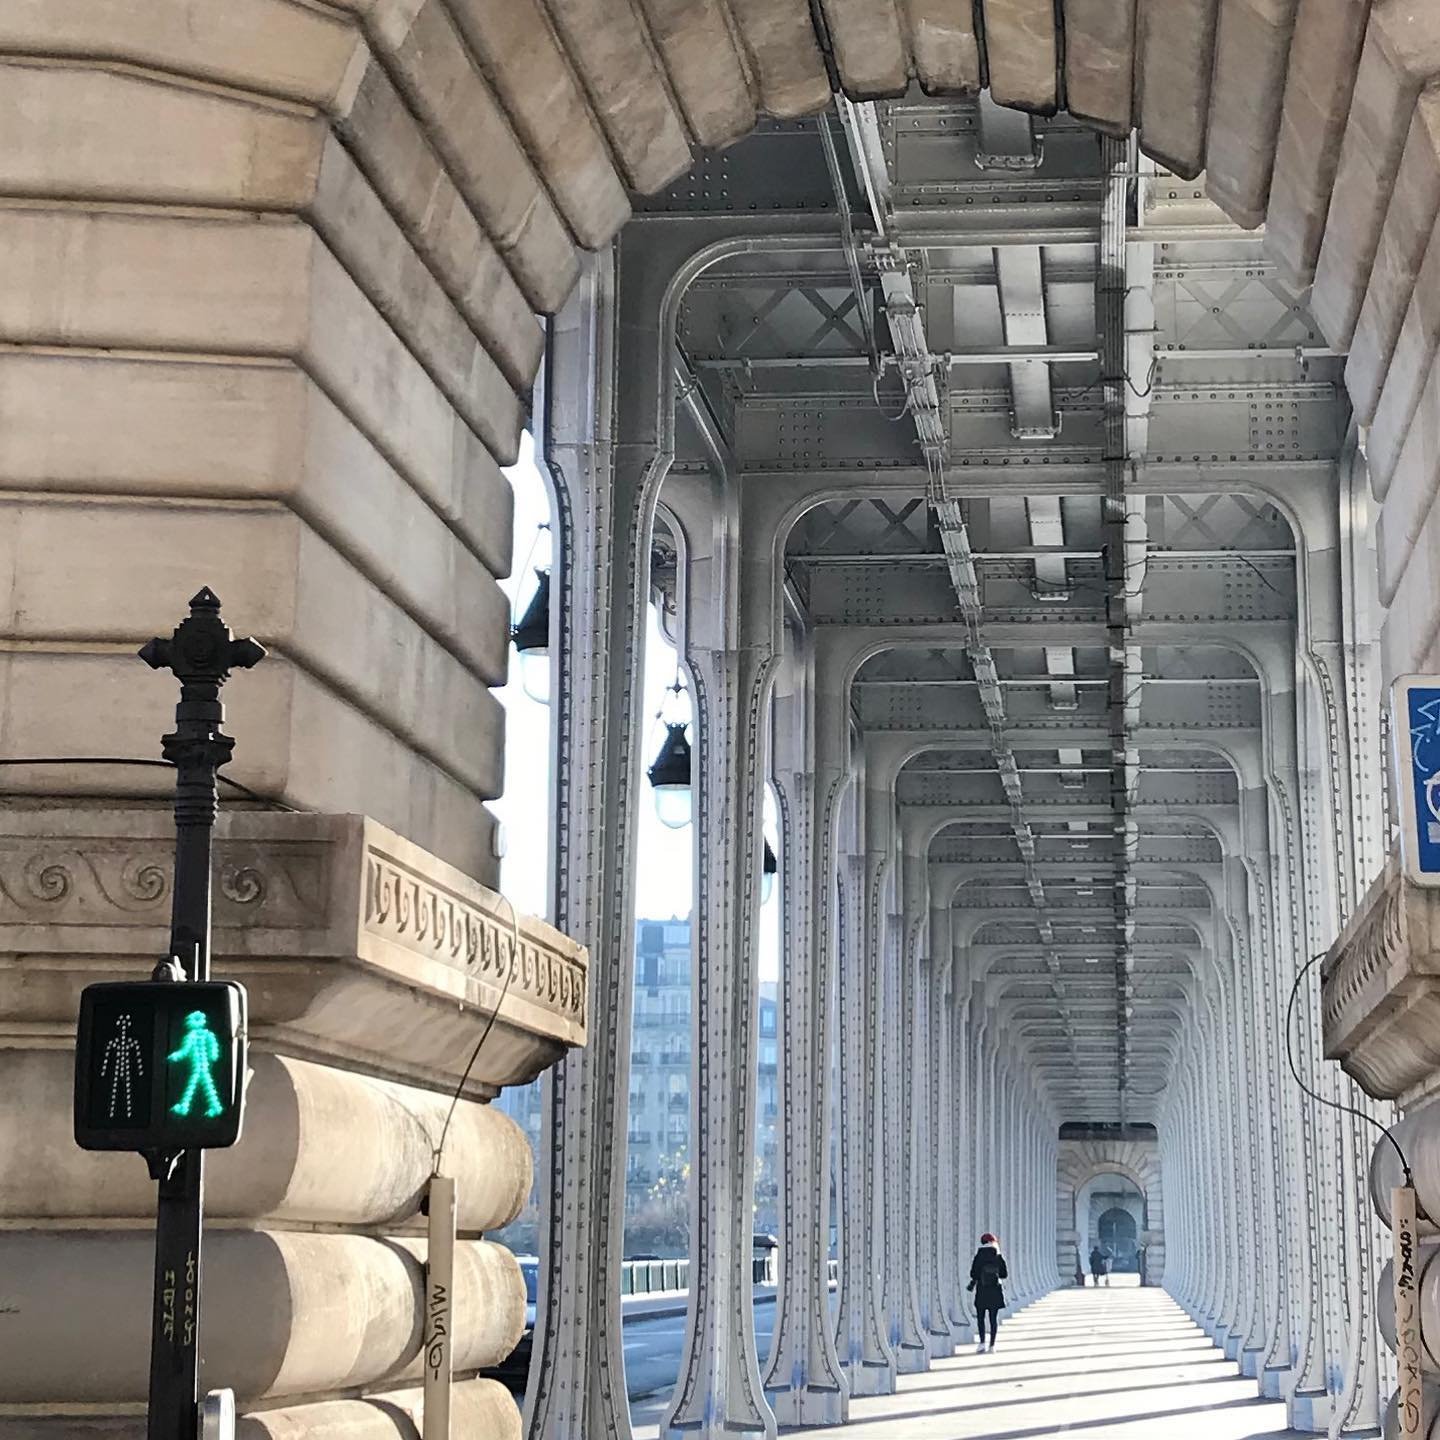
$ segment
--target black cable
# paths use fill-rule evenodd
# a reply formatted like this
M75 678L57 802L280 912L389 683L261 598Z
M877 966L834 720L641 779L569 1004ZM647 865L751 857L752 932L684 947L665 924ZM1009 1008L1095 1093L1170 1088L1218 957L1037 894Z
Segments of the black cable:
M471 1054L453 1094L433 1157L432 1174L439 1176L443 1152L454 1113L473 1068L494 1026L512 983L518 956L518 921L513 907L507 898L505 902L510 911L511 931L509 966L501 993Z
M0 766L93 765L106 765L174 769L174 763L168 760L122 757L66 756L62 757L0 757ZM262 795L221 772L217 772L217 781L228 785L248 799L290 813L308 813L284 802Z
M1413 1189L1413 1175L1403 1150L1390 1129L1360 1109L1327 1098L1310 1088L1301 1077L1295 1061L1291 1040L1294 1004L1305 976L1329 952L1321 952L1311 957L1296 976L1287 1005L1285 1032L1287 1059L1293 1078L1303 1093L1320 1105L1355 1116L1378 1129L1394 1148L1402 1168L1406 1187Z

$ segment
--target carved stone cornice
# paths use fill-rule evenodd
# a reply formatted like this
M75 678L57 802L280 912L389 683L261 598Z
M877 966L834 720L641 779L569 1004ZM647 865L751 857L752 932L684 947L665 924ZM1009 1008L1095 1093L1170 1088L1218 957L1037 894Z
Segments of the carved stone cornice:
M1325 958L1322 974L1322 1022L1326 1058L1337 1059L1371 1097L1397 1100L1425 1087L1440 1068L1440 890L1419 888L1403 876L1398 851L1393 854Z
M213 970L216 977L242 980L249 987L251 1035L264 1047L428 1086L451 1089L464 1071L483 1025L498 1006L498 1017L465 1086L475 1099L529 1080L587 1037L587 957L585 949L534 917L513 914L504 898L366 817L249 811L224 813L217 824ZM63 1044L72 1032L80 988L94 980L143 976L166 951L169 924L173 831L168 811L157 808L0 811L0 973L0 1034L20 1043Z

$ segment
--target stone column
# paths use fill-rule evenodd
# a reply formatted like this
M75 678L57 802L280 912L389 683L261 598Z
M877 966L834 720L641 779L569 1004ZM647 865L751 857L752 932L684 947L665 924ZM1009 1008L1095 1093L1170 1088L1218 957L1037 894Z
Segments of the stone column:
M835 976L835 859L844 773L836 762L833 721L821 721L814 713L813 663L808 640L790 630L791 654L777 684L773 707L773 772L781 819L780 865L783 961L780 1013L780 1070L782 1091L781 1268L772 1346L764 1377L765 1393L781 1426L836 1425L847 1419L849 1387L836 1353L829 1304L831 995ZM820 730L828 731L822 763Z
M365 817L254 812L222 813L216 826L214 972L248 986L252 1071L244 1136L208 1166L202 1385L234 1388L248 1434L281 1438L331 1433L339 1414L377 1437L408 1435L421 1365L425 1245L419 1213L436 1164L458 1183L454 1411L471 1435L517 1440L521 1417L508 1393L477 1373L511 1352L524 1326L525 1285L513 1255L483 1235L510 1222L528 1200L533 1162L519 1126L488 1103L503 1086L525 1084L586 1035L586 954L540 921L515 916L500 896ZM73 1026L81 986L123 971L145 974L168 941L173 832L168 813L71 807L0 815L0 962L17 982L3 988L0 1018L12 1040L0 1053L0 1084L23 1101L0 1112L5 1154L26 1156L0 1194L0 1262L11 1307L0 1318L7 1403L33 1407L18 1425L38 1437L75 1435L99 1414L132 1414L144 1405L153 1265L154 1186L138 1156L81 1152L71 1139L72 1056L55 1042ZM87 1356L83 1368L68 1362L79 1343Z

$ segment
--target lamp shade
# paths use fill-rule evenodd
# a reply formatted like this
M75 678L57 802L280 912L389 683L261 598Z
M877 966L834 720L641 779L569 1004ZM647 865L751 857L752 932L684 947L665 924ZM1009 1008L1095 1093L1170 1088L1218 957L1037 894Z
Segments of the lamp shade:
M761 877L761 905L767 904L773 894L778 868L778 860L767 838L763 842Z
M690 822L693 813L692 786L692 754L685 723L666 723L666 735L659 753L647 773L655 793L657 815L668 828L681 829Z
M550 575L547 570L536 569L536 588L519 622L512 627L511 640L520 654L548 654L550 633Z
M551 672L549 647L550 631L550 572L538 568L535 572L537 581L536 588L519 622L512 627L511 638L520 659L521 684L526 694L541 704L549 704Z

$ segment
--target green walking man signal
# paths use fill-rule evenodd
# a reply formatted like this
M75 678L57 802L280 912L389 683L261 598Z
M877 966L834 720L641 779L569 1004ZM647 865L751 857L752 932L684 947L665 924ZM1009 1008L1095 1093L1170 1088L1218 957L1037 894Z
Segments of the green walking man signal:
M192 1148L223 1148L234 1144L240 1135L246 1068L246 996L243 986L233 982L145 981L91 985L82 992L77 1039L74 1116L76 1141L82 1148L175 1154Z
M205 1092L207 1118L216 1118L224 1113L224 1107L219 1099L210 1070L220 1057L220 1044L208 1025L207 1017L203 1011L195 1010L185 1015L186 1035L181 1047L167 1056L168 1063L188 1064L188 1076L185 1091L180 1100L170 1107L174 1114L188 1117L198 1087Z

